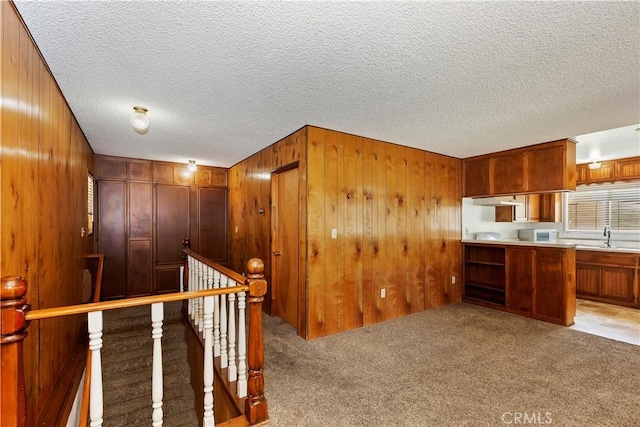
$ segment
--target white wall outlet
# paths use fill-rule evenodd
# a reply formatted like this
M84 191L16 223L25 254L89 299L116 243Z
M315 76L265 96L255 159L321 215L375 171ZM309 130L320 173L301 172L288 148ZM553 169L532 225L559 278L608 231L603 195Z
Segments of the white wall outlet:
M237 235L238 231L238 226L235 226L235 232Z
M331 231L331 235L332 239L337 239L337 229L333 228Z
M454 284L456 283L456 276L452 276L451 279L451 283Z
M383 288L381 290L381 298L385 298L386 296L386 290L387 289Z

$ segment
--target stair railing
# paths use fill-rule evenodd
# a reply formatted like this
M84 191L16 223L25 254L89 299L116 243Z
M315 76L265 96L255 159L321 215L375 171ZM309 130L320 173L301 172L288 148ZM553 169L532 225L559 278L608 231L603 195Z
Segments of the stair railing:
M161 360L161 349L160 338L162 334L163 303L183 300L196 301L203 314L203 330L207 336L212 336L215 298L226 297L231 294L249 293L248 381L245 416L251 426L268 420L267 403L264 396L262 322L262 303L266 288L263 272L263 262L257 258L248 262L248 276L241 282L235 282L232 286L126 299L116 301L98 302L64 307L30 310L26 300L27 286L26 280L18 276L5 276L1 278L0 303L0 354L2 366L2 398L0 404L0 425L21 427L27 425L27 418L23 353L23 341L27 335L29 321L79 314L88 314L89 352L91 376L90 385L89 426L102 426L103 420L101 349L102 345L102 311L146 305L152 305L152 335L154 342L152 400L153 414L152 425L162 425L162 386L158 387L162 378L162 367L160 363L156 364L156 359ZM204 389L205 393L203 426L214 426L213 405L213 339L209 338L211 354L204 363L205 379Z
M260 259L254 258L247 263L247 277L189 250L189 240L184 240L183 244L184 266L182 290L188 293L210 290L222 291L237 288L239 283L246 283L253 287L249 292L248 299L245 291L227 292L214 295L208 300L204 298L190 299L187 308L187 314L195 330L200 334L204 350L205 368L204 374L205 388L205 402L209 402L212 397L209 387L212 387L216 359L225 378L223 385L227 385L230 392L235 394L240 402L244 401L244 414L251 425L259 423L268 419L267 403L263 393L263 372L264 356L262 330L262 304L267 285L263 275L264 265ZM247 339L246 310L247 301L249 305L249 322ZM205 403L205 420L207 416Z

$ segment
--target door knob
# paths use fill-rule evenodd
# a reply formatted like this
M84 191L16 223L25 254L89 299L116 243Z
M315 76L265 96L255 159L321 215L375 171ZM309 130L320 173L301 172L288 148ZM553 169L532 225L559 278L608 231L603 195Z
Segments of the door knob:
M281 252L279 251L275 251L274 254L274 256L281 256Z

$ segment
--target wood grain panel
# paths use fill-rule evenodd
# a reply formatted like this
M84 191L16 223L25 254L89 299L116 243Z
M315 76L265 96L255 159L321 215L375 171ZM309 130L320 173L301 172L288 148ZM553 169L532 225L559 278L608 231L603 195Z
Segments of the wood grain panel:
M372 145L371 141L365 138L361 138L362 146L362 188L361 192L362 218L362 308L363 327L373 323L373 311L375 294L374 289L374 278L372 261L373 253L373 237L374 214L372 162Z
M344 237L344 261L341 278L344 290L344 330L352 329L362 325L362 247L361 238L362 234L358 226L362 224L361 203L362 198L361 189L361 176L359 176L359 165L361 174L362 159L361 154L361 139L351 135L344 135L344 173L342 181L340 195L344 204L343 225L342 233Z
M109 263L109 267L104 269L101 299L123 298L126 294L127 237L125 203L127 199L126 192L126 183L121 181L98 180L98 251L104 254Z
M522 192L526 191L524 179L525 162L525 158L522 152L517 152L491 157L492 176L495 177L492 183L492 193L497 194L505 194Z
M381 297L381 292L384 287L386 293L387 279L386 273L387 263L387 238L386 221L387 216L386 183L386 144L378 141L372 141L373 145L373 170L377 180L373 196L376 201L376 222L374 234L374 252L373 261L375 273L375 279L374 298L375 308L374 323L386 320L387 299Z
M611 298L626 301L633 301L634 297L633 288L634 281L633 279L635 270L627 268L620 268L604 267L601 272L601 295L606 298Z
M128 238L146 238L150 239L152 235L152 187L150 183L128 182L128 196L124 195L127 198L129 205L128 213L129 223Z
M93 154L57 86L11 2L2 2L0 22L2 66L1 77L2 99L6 101L1 103L1 149L0 190L2 196L0 230L0 270L5 274L18 274L26 278L29 285L27 300L34 309L79 303L81 299L81 273L83 257L92 246L91 238L81 234L81 229L86 227L86 211L87 171L93 168ZM68 350L81 331L81 319L73 317L49 321L32 322L24 345L27 404L32 423L35 420L50 394L66 360Z
M227 226L227 191L225 188L206 187L198 189L198 199L199 249L200 254L212 260L226 262L228 257Z
M159 183L163 183L170 184L174 182L174 166L171 164L158 162L154 162L153 167L153 178L154 182Z
M412 202L409 191L410 191L411 168L409 159L411 149L402 146L398 146L398 170L398 190L396 200L398 212L397 217L398 248L397 287L397 312L398 316L405 316L411 313L411 307L412 301L410 277L409 275L410 267L409 261L413 246L414 239L410 239L409 232L409 220L408 215L410 206Z
M128 247L127 284L127 297L149 295L152 293L152 250L151 238L143 240L130 240Z
M411 289L411 310L413 313L425 310L425 279L426 273L425 269L426 263L424 258L425 252L425 219L427 215L425 195L425 187L424 152L417 150L411 150L410 192L409 221L409 234L412 238L412 250L409 259L409 278L407 282Z
M567 278L564 268L564 261L565 252L561 249L557 250L549 249L536 249L536 272L533 309L534 314L550 319L564 319L563 309L565 302L563 290L565 281Z
M128 168L128 178L132 180L147 181L151 180L151 161L128 160L127 162Z
M157 218L156 243L156 261L158 264L169 263L182 263L182 240L189 236L189 187L172 185L157 184L156 189L156 214Z
M530 313L532 309L532 305L533 285L535 281L534 273L535 269L535 249L507 248L508 265L507 278L508 283L506 287L507 291L506 300L507 308L525 313Z
M98 157L96 160L96 176L99 176L103 178L120 179L126 179L127 175L127 163L125 159L116 159L105 157Z
M581 264L576 264L576 292L579 296L583 295L590 296L596 296L600 294L600 267Z

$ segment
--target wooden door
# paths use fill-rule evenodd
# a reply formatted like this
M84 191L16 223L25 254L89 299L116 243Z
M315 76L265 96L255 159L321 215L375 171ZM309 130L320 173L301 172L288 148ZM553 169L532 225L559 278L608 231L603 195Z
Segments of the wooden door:
M299 173L298 168L292 168L272 175L272 190L274 207L273 214L273 255L272 259L273 271L272 277L273 285L272 296L275 309L273 314L277 315L300 331L298 327L298 307L299 285L298 281L299 265Z

